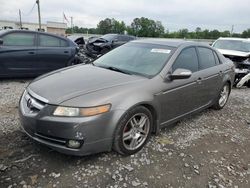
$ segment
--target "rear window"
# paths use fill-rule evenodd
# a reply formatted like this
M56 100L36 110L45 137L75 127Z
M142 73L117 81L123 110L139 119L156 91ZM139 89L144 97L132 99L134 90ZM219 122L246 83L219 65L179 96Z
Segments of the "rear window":
M68 43L64 40L53 36L45 35L39 35L39 46L46 47L64 47L68 46Z

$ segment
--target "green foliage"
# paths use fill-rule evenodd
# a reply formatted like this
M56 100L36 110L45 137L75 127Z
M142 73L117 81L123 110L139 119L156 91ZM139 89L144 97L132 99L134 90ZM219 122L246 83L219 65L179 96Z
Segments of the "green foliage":
M139 18L135 18L131 24L130 28L129 26L128 29L128 33L132 35L134 35L140 37L159 37L163 35L164 33L164 28L161 22L160 21L156 21L143 17Z
M248 30L243 31L242 36L244 38L250 38L250 29L246 29Z
M207 29L203 30L199 27L196 28L195 31L190 31L185 28L181 29L178 31L170 32L166 30L160 21L157 21L143 17L139 18L135 18L129 26L126 26L123 21L118 21L113 18L107 18L102 20L98 23L97 28L84 28L76 26L73 27L73 33L81 33L98 34L117 33L121 34L126 31L128 34L140 37L155 37L172 38L176 38L199 39L216 39L220 37L237 37L250 38L250 28L242 32L244 33L235 33L231 34L228 30L221 32L217 30L209 30ZM72 28L67 28L66 31L67 35L72 33Z
M98 34L98 32L96 28L84 28L76 26L74 26L73 29L73 33L85 33L94 34ZM72 34L72 29L71 28L67 28L66 30L66 34Z
M120 22L114 19L115 18L109 19L111 18L107 18L105 19L100 21L98 25L97 26L97 30L100 32L97 32L101 34L114 33L124 33L125 29L126 31L126 26L124 22L122 21Z

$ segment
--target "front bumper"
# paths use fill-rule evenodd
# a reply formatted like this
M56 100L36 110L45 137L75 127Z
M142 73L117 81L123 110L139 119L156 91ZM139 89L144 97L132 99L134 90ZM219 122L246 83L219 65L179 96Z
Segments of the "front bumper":
M106 151L110 151L112 148L113 134L118 121L123 113L122 111L111 111L105 114L88 117L58 117L50 115L55 107L55 106L44 103L36 98L35 98L29 93L25 92L20 100L19 109L20 119L22 127L25 133L30 137L36 141L40 143L44 144L53 149L66 154L73 155L77 155L81 156ZM67 145L68 140L78 140L81 144L80 148L76 149L70 148ZM27 103L31 96L32 100L37 108L31 108Z

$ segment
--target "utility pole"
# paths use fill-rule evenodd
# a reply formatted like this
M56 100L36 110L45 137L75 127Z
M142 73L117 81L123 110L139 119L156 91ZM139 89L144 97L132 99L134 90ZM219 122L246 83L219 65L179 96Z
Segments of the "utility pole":
M21 10L19 8L19 19L20 29L22 29L22 23L21 14Z
M231 37L233 35L234 29L234 25L232 25L231 30Z
M71 15L71 32L73 35L73 17Z
M36 1L38 8L38 12L39 26L39 31L41 31L41 21L40 8L40 4L39 0L36 0Z

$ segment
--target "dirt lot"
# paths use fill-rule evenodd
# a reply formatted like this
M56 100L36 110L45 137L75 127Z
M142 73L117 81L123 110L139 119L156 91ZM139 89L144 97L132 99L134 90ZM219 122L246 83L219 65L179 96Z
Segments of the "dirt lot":
M143 150L137 154L129 157L122 157L113 152L109 153L105 153L84 157L80 157L66 156L34 142L21 132L18 116L18 100L25 86L28 84L29 80L5 80L0 82L0 178L0 187L114 187L207 187L211 188L220 187L240 187L250 188L250 89L233 90L229 101L226 107L220 111L215 111L210 109L182 121L172 126L162 130L160 135L151 137L151 140Z

